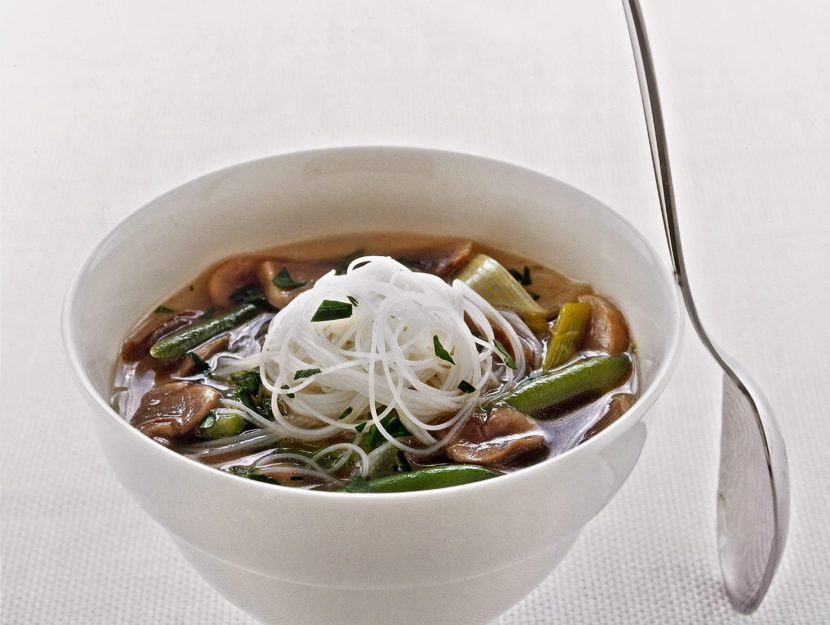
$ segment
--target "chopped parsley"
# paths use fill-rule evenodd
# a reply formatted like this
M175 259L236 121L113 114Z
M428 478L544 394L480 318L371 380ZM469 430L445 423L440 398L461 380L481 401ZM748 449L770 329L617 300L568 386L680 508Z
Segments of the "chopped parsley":
M332 300L323 300L311 319L312 322L328 321L340 319L349 318L352 314L353 305L349 303Z
M434 352L437 357L454 365L455 363L451 356L441 344L437 335L434 335L433 338Z
M504 363L508 367L512 369L516 369L517 367L513 358L501 343L496 339L494 339L494 344L497 350L502 354Z
M273 279L274 285L283 290L292 290L303 286L307 284L307 281L296 280L291 277L286 267L283 267Z
M467 381L463 379L459 385L458 384L458 389L465 393L472 393L477 390L474 386Z
M155 309L154 313L163 313L167 314L176 312L175 311L175 310L166 306L162 305L160 305Z

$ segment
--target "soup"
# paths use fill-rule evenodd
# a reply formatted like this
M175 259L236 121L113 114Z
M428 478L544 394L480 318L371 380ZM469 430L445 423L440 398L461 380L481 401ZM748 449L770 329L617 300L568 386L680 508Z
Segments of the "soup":
M219 262L145 316L123 343L114 379L113 407L144 434L184 455L246 479L307 489L382 492L436 488L488 479L567 451L614 421L632 405L637 393L636 360L626 321L615 305L590 287L514 253L463 240L390 234L320 240L235 256Z

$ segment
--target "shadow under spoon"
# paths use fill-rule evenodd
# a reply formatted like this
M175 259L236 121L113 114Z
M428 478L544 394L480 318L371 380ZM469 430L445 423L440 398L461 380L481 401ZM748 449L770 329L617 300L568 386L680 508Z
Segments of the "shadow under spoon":
M717 532L721 571L726 592L735 609L745 614L754 611L764 598L782 555L789 525L789 480L785 445L772 411L757 385L739 364L715 347L701 324L688 282L681 244L664 127L654 68L644 22L638 0L623 0L637 71L663 219L675 277L681 291L689 318L700 339L723 370L722 426L717 511Z

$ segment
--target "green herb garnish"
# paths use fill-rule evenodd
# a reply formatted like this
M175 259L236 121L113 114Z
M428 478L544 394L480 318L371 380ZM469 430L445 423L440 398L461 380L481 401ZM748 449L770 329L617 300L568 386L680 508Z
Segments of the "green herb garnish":
M293 279L290 275L286 267L283 267L273 279L274 285L283 290L292 290L303 286L307 284L307 281L301 281Z
M198 354L193 351L185 353L194 363L196 372L201 374L210 372L210 365L201 358Z
M198 427L203 430L208 429L214 426L216 422L216 416L214 411L211 411L208 415Z
M232 293L229 298L233 303L238 304L248 303L257 304L265 302L265 296L262 291L258 286L246 285L241 287Z
M532 284L532 281L529 266L524 266L522 273L515 269L509 269L510 274L522 285L525 286Z
M451 356L441 344L437 335L434 335L433 338L434 352L437 357L454 365L455 364L453 359Z
M540 295L534 292L527 290L528 295L535 301L539 299L540 297Z
M354 308L358 306L358 302L357 299L352 296L348 295L347 298Z
M351 493L369 493L370 489L367 481L359 474L354 474L349 483L345 488L345 491Z
M504 363L508 367L512 369L516 369L517 367L513 358L507 351L503 345L496 339L494 339L494 344L497 350L502 354Z
M216 307L214 306L209 306L203 313L201 319L209 319L213 317L215 315L216 311Z
M347 318L352 315L353 304L349 303L332 300L323 300L311 319L312 322L328 321Z
M351 253L345 256L342 265L336 270L336 274L340 275L346 273L347 269L351 262L360 257L365 255L365 251L364 248L359 248Z
M290 385L285 384L280 387L282 390L286 390L290 389ZM285 393L286 397L290 398L294 398L296 394L292 393Z
M321 372L321 369L317 368L312 368L310 369L305 369L296 371L293 379L296 380L310 377Z
M257 467L247 467L236 465L230 467L228 471L237 475L239 475L255 481L263 482L275 485L279 485L279 482L268 476L261 473Z
M458 389L465 393L472 393L477 390L474 386L467 381L463 379L459 385L458 384Z
M248 408L253 411L264 416L269 416L271 413L270 400L269 396L263 393L259 373L257 369L251 369L234 374L230 377L234 384L234 393L239 401Z
M363 422L355 426L355 431L359 433L362 433L366 426L369 422L367 421L368 422Z
M386 432L394 438L398 438L411 436L411 434L399 419L397 412L393 410L385 417L380 422ZM385 437L374 424L369 429L365 441L366 446L371 448L384 441Z
M411 472L412 468L403 450L398 449L396 454L397 460L397 464L393 465L393 470L397 472Z
M163 313L167 314L176 312L175 311L175 310L163 305L159 305L155 310L154 313Z
M345 409L338 418L338 420L341 420L345 418L351 414L353 410L351 406Z

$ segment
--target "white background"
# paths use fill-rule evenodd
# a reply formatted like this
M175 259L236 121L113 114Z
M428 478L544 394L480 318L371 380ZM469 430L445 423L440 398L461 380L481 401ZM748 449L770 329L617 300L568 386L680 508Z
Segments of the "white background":
M665 247L625 22L619 0L488 2L243 1L37 2L3 2L0 11L0 132L2 231L2 622L10 624L213 623L249 624L253 621L219 597L189 569L161 529L142 513L108 471L63 358L59 327L61 302L69 281L96 241L135 208L173 186L220 167L271 154L328 146L367 144L414 145L473 153L513 162L560 178L605 201L641 229L661 253ZM746 625L827 622L830 614L830 459L830 339L830 251L830 36L830 5L821 0L784 3L771 0L642 0L661 85L690 279L704 321L716 341L754 373L780 419L790 456L793 504L791 533L784 560L765 603L747 620L732 613L720 587L714 532L720 397L720 372L689 331L677 373L658 404L642 460L618 497L590 524L565 562L527 599L495 622L499 625L626 623L740 623Z

